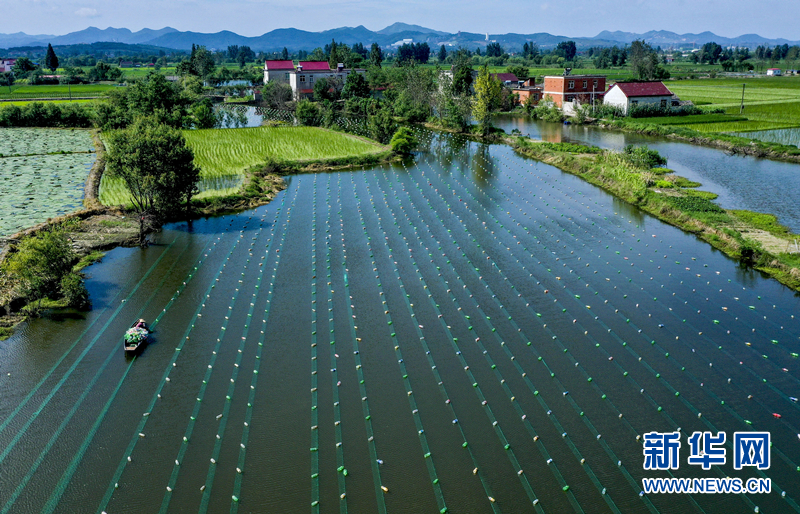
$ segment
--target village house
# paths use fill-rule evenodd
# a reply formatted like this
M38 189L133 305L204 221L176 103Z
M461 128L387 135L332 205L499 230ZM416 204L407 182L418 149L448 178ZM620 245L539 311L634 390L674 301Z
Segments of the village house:
M767 70L766 75L769 76L781 76L781 69L777 68L771 68Z
M8 58L4 59L0 59L0 73L5 72L11 72L16 62L16 59L11 58Z
M630 108L643 105L656 105L663 109L680 106L680 100L661 82L655 82L633 82L625 83L617 82L606 92L603 103L606 105L612 105L620 108L627 115Z
M568 67L561 76L545 76L543 85L542 98L549 99L559 108L571 110L574 102L582 104L591 104L597 101L602 101L605 92L606 82L606 77L601 75L571 75Z
M535 78L529 78L527 79L518 81L518 85L512 88L512 92L517 95L519 105L525 105L529 98L533 105L537 105L543 97L543 86L535 84Z
M295 65L290 61L285 61L265 61L264 74L264 84L274 81L290 86L295 99L313 98L313 89L315 82L323 78L333 82L333 86L341 90L346 80L347 76L354 72L364 76L367 70L358 68L345 68L343 64L339 63L336 69L331 69L328 61L302 61Z

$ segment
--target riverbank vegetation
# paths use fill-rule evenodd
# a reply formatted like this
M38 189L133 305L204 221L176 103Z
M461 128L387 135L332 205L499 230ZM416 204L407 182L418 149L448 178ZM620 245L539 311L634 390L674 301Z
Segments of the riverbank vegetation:
M792 234L771 215L739 210L725 210L713 202L715 194L695 189L699 184L675 175L662 166L667 163L658 153L645 147L636 148L630 147L621 152L617 152L573 145L544 144L520 137L506 139L508 143L519 153L557 167L605 189L616 196L662 220L694 234L742 263L770 275L789 287L800 291L800 257L787 252L797 235Z

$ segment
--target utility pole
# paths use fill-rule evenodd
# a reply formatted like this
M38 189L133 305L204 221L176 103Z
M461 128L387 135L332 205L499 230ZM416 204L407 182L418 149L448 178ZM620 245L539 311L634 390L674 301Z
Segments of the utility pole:
M743 86L742 91L742 96L740 110L740 114L742 114L744 109L744 98L746 82L741 85Z

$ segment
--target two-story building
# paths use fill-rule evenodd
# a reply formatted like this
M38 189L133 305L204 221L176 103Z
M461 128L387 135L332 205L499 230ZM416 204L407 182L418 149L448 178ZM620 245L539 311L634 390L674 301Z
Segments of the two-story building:
M301 61L296 65L288 61L265 61L264 76L264 84L273 81L289 85L292 90L295 99L313 98L313 92L314 84L323 78L329 81L332 87L339 89L343 87L347 77L350 73L366 74L366 70L358 68L345 68L343 64L339 63L336 69L332 69L327 61Z
M549 97L558 108L564 108L564 103L569 103L571 108L572 103L576 101L581 104L589 104L602 100L605 93L606 83L606 77L601 75L571 75L569 69L565 69L564 75L560 76L545 76L542 94L545 99Z

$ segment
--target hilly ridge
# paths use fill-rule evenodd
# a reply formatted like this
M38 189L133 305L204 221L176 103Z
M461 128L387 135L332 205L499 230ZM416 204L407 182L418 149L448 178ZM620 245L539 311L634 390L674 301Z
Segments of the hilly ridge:
M181 31L168 27L156 30L146 28L135 32L125 28L112 28L101 29L93 27L63 35L30 35L20 32L12 34L0 34L0 48L45 46L49 43L55 46L109 42L129 44L141 44L177 50L189 50L193 44L203 45L209 48L223 49L230 45L246 45L257 51L276 51L286 46L290 51L311 50L329 43L332 39L348 44L361 43L368 45L374 42L386 47L404 39L410 39L415 42L426 42L431 46L447 45L454 47L462 46L472 48L485 46L490 40L498 42L510 51L519 50L525 42L534 43L543 48L550 48L565 40L574 40L578 47L623 45L642 38L653 46L670 47L697 47L711 40L723 46L745 46L753 48L759 45L799 44L786 39L770 39L754 34L747 34L732 38L720 36L710 32L679 34L670 31L654 30L642 34L622 31L603 31L593 37L572 37L545 33L523 34L485 34L465 32L449 33L411 24L397 22L377 31L372 31L361 25L354 27L341 27L319 32L312 32L294 28L279 28L255 37L243 36L228 30L212 33Z

